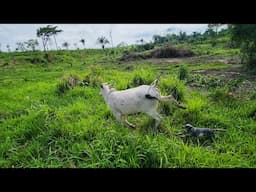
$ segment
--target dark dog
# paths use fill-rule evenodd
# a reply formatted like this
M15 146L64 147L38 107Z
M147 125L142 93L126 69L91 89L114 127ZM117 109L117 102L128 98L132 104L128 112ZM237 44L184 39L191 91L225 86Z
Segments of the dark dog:
M183 127L190 136L198 138L208 138L212 140L212 142L215 138L215 136L214 132L217 131L226 131L223 129L218 129L202 128L194 127L190 124L187 124Z

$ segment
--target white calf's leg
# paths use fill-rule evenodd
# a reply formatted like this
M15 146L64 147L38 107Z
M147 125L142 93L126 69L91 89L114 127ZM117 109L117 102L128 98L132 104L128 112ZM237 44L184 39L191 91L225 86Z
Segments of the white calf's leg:
M136 126L128 121L127 118L126 114L125 116L124 114L124 119L125 123L127 123L130 127L135 128Z
M145 113L147 114L153 118L153 120L154 118L156 122L155 123L155 128L157 128L160 123L160 122L162 118L162 116L158 113L156 112L158 111L152 111Z
M118 122L122 123L122 125L123 127L125 123L129 125L130 127L135 128L135 125L131 124L133 123L128 122L127 117L126 115L122 115L121 113L117 112L113 112L113 113L115 117Z
M122 117L121 113L117 112L113 112L113 114L118 122L122 122Z
M117 121L121 123L122 125L123 128L124 126L124 115L122 115L122 114L118 112L115 112L113 113Z

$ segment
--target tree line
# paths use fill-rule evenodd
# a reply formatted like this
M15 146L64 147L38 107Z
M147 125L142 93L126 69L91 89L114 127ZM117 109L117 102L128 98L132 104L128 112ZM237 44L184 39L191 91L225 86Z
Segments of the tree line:
M60 50L60 48L58 45L56 37L59 33L63 32L64 31L60 29L59 30L57 26L48 25L45 27L40 27L36 32L36 36L41 39L43 47L43 51L45 51L49 50L49 43L51 40L52 37L53 39L55 44L56 50ZM22 42L18 42L16 43L17 47L16 46L15 51L22 51L20 52L29 51L36 51L36 49L39 45L39 43L37 39L29 39L28 41ZM105 47L105 45L110 43L108 39L106 37L102 36L100 37L98 37L96 42L97 44L101 44L103 51ZM70 42L69 44L66 40L63 44L62 42L62 47L68 50L70 46ZM83 45L83 47L85 50L85 39L83 38L78 41ZM11 47L8 43L6 46L8 52L11 52ZM78 50L77 43L74 43L74 45ZM0 42L0 53L1 51L1 46L2 46Z
M226 36L230 38L230 42L229 43L230 47L239 48L241 53L242 62L246 64L250 67L256 67L256 24L228 24L226 28L219 30L223 24L208 24L208 28L203 33L195 32L189 35L185 32L180 31L179 34L169 33L165 36L157 35L153 35L152 41L154 42L146 43L143 38L137 40L138 45L136 46L141 50L146 50L154 48L155 45L172 44L184 43L199 44L203 43L203 41L208 40L214 48L217 44L217 38ZM38 28L36 32L37 37L41 39L44 51L49 50L48 46L51 39L53 39L55 44L56 50L60 50L56 37L56 36L64 31L60 29L56 26L48 25L47 26ZM14 51L35 51L39 44L38 39L29 39L28 41L16 43L17 47ZM102 36L98 37L96 43L101 45L102 49L104 50L106 45L110 43L106 37ZM71 43L65 42L61 45L68 50ZM84 49L86 41L83 37L79 42L83 45ZM127 46L126 42L122 42L116 46L118 47ZM8 52L11 52L11 48L8 43L6 46ZM110 36L112 47L113 47L112 35L111 30ZM74 45L78 50L77 44L78 43L74 43ZM0 51L2 46L0 42ZM166 30L171 32L171 29Z

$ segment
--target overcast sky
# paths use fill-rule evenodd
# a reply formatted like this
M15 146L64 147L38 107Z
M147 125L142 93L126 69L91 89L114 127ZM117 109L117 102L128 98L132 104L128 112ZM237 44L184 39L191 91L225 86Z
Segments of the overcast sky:
M112 36L114 47L121 42L124 42L128 44L135 44L137 40L143 38L147 42L152 40L153 35L157 34L160 35L164 35L167 33L167 29L171 29L170 33L178 33L181 31L186 32L189 34L195 31L199 32L203 32L207 29L207 24L50 24L58 27L58 29L62 29L64 31L62 33L58 34L56 38L59 46L61 46L63 42L67 41L70 45L70 49L74 49L74 43L77 43L78 47L82 48L82 44L78 42L81 38L85 39L85 48L101 48L100 45L96 44L96 41L99 36L104 36L110 40L109 34L112 29ZM7 51L6 45L9 44L11 48L11 50L15 50L17 42L22 42L26 41L30 39L38 39L41 49L42 47L42 40L36 37L36 31L39 27L43 27L49 24L0 24L0 42L2 51ZM55 45L53 41L48 48L55 49ZM111 47L110 43L107 47Z

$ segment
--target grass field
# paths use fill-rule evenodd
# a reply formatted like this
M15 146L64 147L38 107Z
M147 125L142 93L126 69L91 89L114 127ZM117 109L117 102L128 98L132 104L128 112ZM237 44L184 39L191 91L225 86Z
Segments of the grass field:
M139 60L127 62L118 62L122 52L118 48L114 51L93 50L61 51L51 51L48 58L44 58L42 52L6 53L0 53L0 167L30 167L51 168L55 167L86 168L177 168L202 168L209 167L213 168L256 167L256 88L256 80L253 75L243 70L239 63L223 62L239 54L239 50L226 48L219 46L213 48L207 44L189 47L196 52L195 59L172 62L165 60ZM137 125L136 131L121 125L116 121L99 93L99 86L101 82L112 82L115 88L120 90L136 86L142 83L151 83L156 77L160 77L159 86L163 95L172 94L188 108L184 110L167 103L160 105L159 111L164 117L158 129L153 128L154 122L151 118L143 114L129 116L129 121ZM226 129L226 133L216 133L216 140L212 143L204 143L192 140L185 141L177 135L186 123L201 127L219 128ZM81 81L72 86L67 83L70 76ZM179 77L182 69L188 72L182 81ZM80 83L86 79L87 85Z

